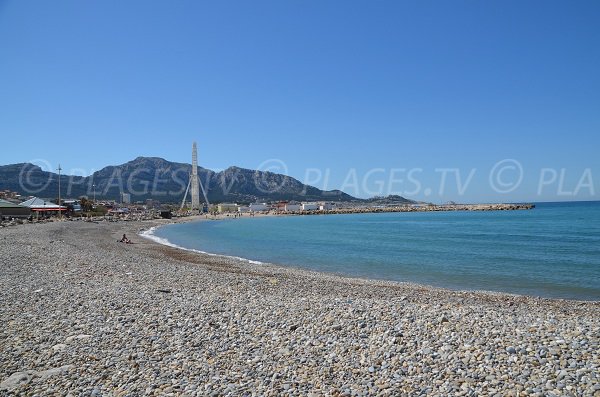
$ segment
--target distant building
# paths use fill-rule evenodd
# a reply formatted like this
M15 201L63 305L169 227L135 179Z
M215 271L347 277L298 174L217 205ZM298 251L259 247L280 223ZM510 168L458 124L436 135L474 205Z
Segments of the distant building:
M40 214L53 215L58 214L67 210L67 208L63 206L60 206L52 202L48 201L35 197L34 197L24 202L20 205L30 208L31 211L39 215Z
M285 211L285 207L288 202L289 201L278 201L273 207L275 210L280 211Z
M130 212L129 208L113 208L108 211L109 216L110 215L122 215L130 213Z
M131 195L128 193L122 193L121 195L123 205L124 204L130 204L131 202Z
M238 206L237 204L227 203L220 203L222 204L218 204L217 207L218 212L223 213L237 212L238 210Z
M256 212L267 211L269 210L269 206L265 203L254 203L249 205L249 210L252 212Z
M302 203L301 206L302 210L306 211L317 210L319 209L319 204L317 203Z
M250 211L250 207L246 206L238 206L238 212L243 213L251 212Z
M79 200L74 200L66 199L68 200L63 200L62 203L67 207L71 207L73 210L73 212L81 212L82 208L81 209L81 204Z
M327 211L335 209L335 203L328 202L324 202L319 204L319 209L323 211Z
M284 210L290 212L299 211L301 208L301 204L295 203L287 203L284 208Z
M0 191L0 199L4 199L6 201L15 202L16 199L17 203L21 197L21 195L16 192L9 190L2 190L4 191Z
M160 201L151 199L147 199L146 202L146 208L149 209L160 208L161 204Z
M0 199L0 220L6 218L25 218L29 217L31 213L31 209L25 206L17 204L12 203L8 201Z

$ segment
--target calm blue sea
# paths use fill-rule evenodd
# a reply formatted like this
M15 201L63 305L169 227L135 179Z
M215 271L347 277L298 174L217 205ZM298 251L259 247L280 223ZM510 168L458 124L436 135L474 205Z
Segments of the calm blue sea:
M413 282L463 290L488 290L539 296L589 300L600 300L600 202L571 202L567 203L537 203L535 209L527 211L400 213L244 218L219 221L205 221L163 226L154 232L155 236L181 247L254 260L360 277Z

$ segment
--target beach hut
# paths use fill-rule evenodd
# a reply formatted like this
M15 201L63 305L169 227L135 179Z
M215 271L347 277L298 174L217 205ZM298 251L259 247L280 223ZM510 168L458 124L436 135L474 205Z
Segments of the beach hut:
M29 208L30 210L38 215L53 215L58 214L67 210L66 206L60 206L52 202L48 201L35 197L34 197L20 204L21 205Z
M23 206L19 204L15 204L5 200L0 199L0 220L6 218L26 218L30 216L31 212L30 208Z

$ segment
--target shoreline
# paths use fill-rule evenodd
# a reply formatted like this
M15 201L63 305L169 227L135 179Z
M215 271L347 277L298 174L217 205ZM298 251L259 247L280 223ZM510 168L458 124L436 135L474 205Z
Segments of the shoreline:
M153 231L163 226L171 224L188 223L202 221L220 221L229 219L226 215L222 214L214 218L207 219L200 215L191 217L181 218L175 221L162 223L136 233L140 237L159 245L186 252L229 260L238 261L242 264L246 264L268 266L278 269L287 270L340 278L346 280L358 280L370 283L387 283L442 291L460 293L471 293L487 295L500 295L512 297L521 297L531 299L538 299L556 301L600 303L600 300L594 299L582 299L551 297L536 295L532 295L482 289L457 289L409 281L403 281L380 278L370 278L320 270L313 270L301 265L285 265L272 262L265 262L233 255L221 254L190 248L183 247L173 243L168 240L154 235ZM299 215L282 213L280 214L261 214L256 217L274 216L281 217Z
M196 249L182 247L173 243L166 239L157 236L153 234L156 229L167 225L165 225L153 226L148 229L139 232L137 236L144 238L156 244L192 253L225 259L226 260L233 260L252 264L261 265L266 264L265 262L257 261L246 258L236 256L213 253ZM191 220L188 222L208 221L208 219L197 219L195 220ZM175 222L169 224L185 223L189 223L187 222Z
M0 254L6 264L0 268L0 321L7 325L0 330L3 354L0 363L0 389L17 394L174 395L313 395L405 395L423 393L447 395L495 394L506 395L596 395L599 379L600 302L557 300L506 294L447 290L404 283L351 278L270 265L258 265L171 248L139 237L132 245L115 242L123 233L135 234L165 221L96 223L60 222L3 229L0 235Z

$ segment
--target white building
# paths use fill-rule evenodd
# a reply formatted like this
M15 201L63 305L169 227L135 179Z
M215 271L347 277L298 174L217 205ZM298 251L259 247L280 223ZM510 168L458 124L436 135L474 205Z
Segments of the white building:
M307 211L314 210L318 210L319 208L319 204L315 203L302 203L301 205L302 210Z
M252 203L251 205L250 203L249 210L252 212L268 211L269 209L268 205L265 203Z
M238 208L238 212L241 213L246 213L250 211L250 207L246 206L239 206Z
M296 203L288 203L284 206L284 210L287 211L293 212L294 211L298 211L301 209L301 205Z
M323 211L327 211L335 209L335 203L328 202L327 202L320 203L319 208L319 209Z
M130 204L131 202L131 195L128 193L121 193L122 199L122 203L125 204Z

